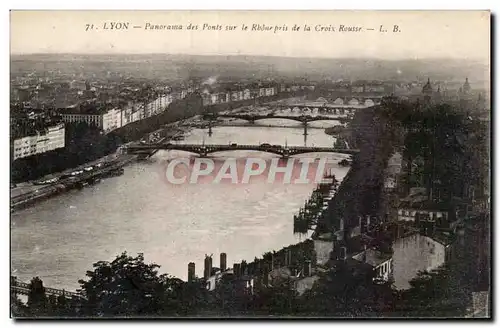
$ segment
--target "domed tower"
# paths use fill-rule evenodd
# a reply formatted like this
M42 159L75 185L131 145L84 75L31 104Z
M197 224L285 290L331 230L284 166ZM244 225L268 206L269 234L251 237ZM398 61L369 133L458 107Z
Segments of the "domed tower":
M469 83L468 78L466 78L465 82L461 88L459 89L459 93L460 101L462 106L467 106L474 105L474 99L472 99L472 96L471 87Z
M424 103L430 103L433 93L432 86L430 82L430 78L429 77L427 83L423 86L422 93L424 97Z

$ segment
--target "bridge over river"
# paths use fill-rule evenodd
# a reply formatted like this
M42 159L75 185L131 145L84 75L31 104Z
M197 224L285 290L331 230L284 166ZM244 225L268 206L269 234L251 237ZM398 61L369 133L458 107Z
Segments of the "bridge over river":
M189 152L197 154L202 157L205 157L213 153L225 151L245 150L265 152L276 154L282 157L287 158L294 155L309 153L339 153L352 155L358 153L359 149L342 149L331 147L318 147L296 146L285 146L264 144L258 145L247 145L231 144L227 145L183 144L161 143L156 143L154 144L150 144L130 145L124 148L124 151L130 154L145 154L155 152L158 150L177 150Z

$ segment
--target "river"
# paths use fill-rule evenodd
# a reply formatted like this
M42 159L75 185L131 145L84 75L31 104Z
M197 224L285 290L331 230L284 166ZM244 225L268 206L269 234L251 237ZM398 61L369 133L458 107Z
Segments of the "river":
M262 180L243 185L219 184L204 184L175 186L167 183L164 178L165 171L164 160L180 155L180 153L160 151L150 161L134 163L126 167L122 176L104 180L99 184L80 190L76 190L47 200L12 214L11 221L11 256L12 274L22 281L28 281L34 276L39 276L46 286L74 290L79 287L77 280L85 277L85 272L92 269L92 264L101 260L109 261L125 250L130 254L144 253L145 261L161 264L160 272L187 279L187 264L192 261L196 263L196 274L202 276L204 254L214 254L214 266L218 266L219 252L226 252L228 264L245 259L250 261L268 251L276 250L300 240L293 232L293 216L305 202L314 188L314 184L269 184ZM223 126L214 128L212 137L206 134L206 130L196 129L189 131L183 143L211 143L218 144L239 143L254 144L263 143L297 145L332 146L334 140L321 129L310 129L305 142L302 127L292 128L266 127L257 125L253 127L237 127ZM349 170L336 164L348 155L336 154L317 154L317 156L329 156L331 167L338 180L342 179ZM240 157L249 155L243 151L214 154L219 157ZM336 122L314 122L329 127ZM271 154L257 153L264 158L277 156Z
M252 180L247 184L194 184L172 185L165 180L166 162L170 159L189 154L176 151L160 151L150 160L129 165L122 176L103 180L99 184L79 190L74 190L13 213L11 219L11 272L22 281L28 281L34 276L39 276L47 286L74 290L79 287L78 280L85 277L85 272L92 269L92 264L98 261L110 261L124 250L133 255L143 253L146 261L161 265L160 271L187 280L187 263L195 262L197 275L202 276L204 254L213 254L214 266L218 266L219 253L226 252L228 265L241 260L250 261L268 251L276 250L299 241L300 235L293 235L293 216L308 198L314 188L314 184L296 184L268 183L264 180ZM252 126L221 126L213 128L213 135L209 137L206 130L194 129L188 132L181 143L229 144L256 144L265 143L295 146L332 146L334 139L321 129L308 129L307 141L303 135L303 128L298 124L286 122L287 128L264 126L268 124L282 124L274 120L265 120ZM408 282L421 270L436 268L445 261L440 251L434 256L439 245L421 236L414 236L397 240L394 246L394 276L396 288L409 288ZM300 156L328 156L328 166L340 181L349 169L336 164L348 155L338 154L308 154ZM240 151L213 154L217 158L257 156L264 158L277 157L272 154ZM328 127L339 123L334 121L314 122L315 126Z

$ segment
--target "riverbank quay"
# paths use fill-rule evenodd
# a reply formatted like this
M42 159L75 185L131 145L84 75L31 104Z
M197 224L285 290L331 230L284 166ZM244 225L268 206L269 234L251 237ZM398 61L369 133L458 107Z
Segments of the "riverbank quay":
M339 221L343 219L345 230L352 230L359 224L358 217L375 216L380 215L380 201L383 197L384 173L388 160L393 150L393 144L387 133L387 121L376 112L380 110L380 106L373 106L356 112L349 128L351 136L350 141L351 147L357 148L361 151L353 157L351 168L345 177L322 219L318 221L313 237L329 232L337 226Z
M208 291L212 291L232 280L235 287L243 292L254 295L264 288L272 288L286 284L299 295L312 288L314 284L325 271L318 267L317 255L318 251L315 241L308 237L326 208L338 188L339 182L332 173L327 173L321 181L312 192L310 197L293 217L294 223L294 233L304 237L303 241L286 246L278 250L269 251L251 261L244 260L233 263L232 267L228 266L227 259L227 253L221 253L218 267L214 265L213 255L206 255L204 261L203 276L197 278L195 262L188 263L188 282L200 282Z
M208 109L203 104L201 94L194 93L173 102L161 113L131 123L105 134L97 128L83 123L77 124L66 124L65 133L66 147L15 160L11 160L11 183L20 184L27 181L35 181L47 175L52 174L77 167L99 159L115 152L121 145L140 140L146 134L161 128L167 124L175 122L204 113ZM263 103L291 97L293 94L284 92L274 96L262 97L257 99L234 102L209 106L209 110L218 111L223 110L229 107L235 108L253 103Z
M120 175L123 171L123 167L136 160L137 156L123 155L112 161L104 162L102 167L95 166L91 171L86 171L74 176L66 176L65 174L61 174L61 176L56 183L46 185L34 190L11 197L11 212L15 211L33 204L37 202L70 190L82 188L88 185L98 183L103 178Z

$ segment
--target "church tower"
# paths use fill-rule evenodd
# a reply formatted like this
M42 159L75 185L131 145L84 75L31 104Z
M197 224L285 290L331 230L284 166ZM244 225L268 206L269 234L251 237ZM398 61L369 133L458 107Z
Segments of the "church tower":
M466 95L470 94L471 90L471 89L467 76L464 84L462 88L462 91L464 95Z
M475 106L474 99L472 99L472 91L467 77L463 85L459 90L459 96L461 107L466 108L474 107Z
M424 102L425 104L429 104L431 101L433 93L432 87L430 82L430 78L429 77L427 83L423 86L422 93L424 97Z

